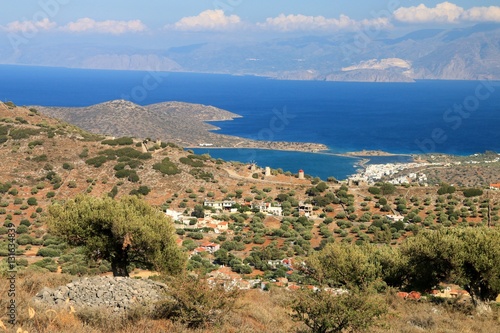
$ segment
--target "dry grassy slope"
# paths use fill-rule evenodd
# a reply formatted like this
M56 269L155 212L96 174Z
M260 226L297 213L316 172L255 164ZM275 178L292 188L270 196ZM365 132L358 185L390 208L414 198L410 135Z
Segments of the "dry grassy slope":
M146 106L142 106L123 100L116 100L87 107L79 108L49 107L36 107L40 112L49 116L64 120L91 132L119 137L124 136L159 139L179 142L183 145L196 145L202 142L229 139L213 133L208 132L217 128L204 122L206 121L229 120L240 116L211 106L176 102L167 102ZM238 140L232 137L231 141Z
M142 161L143 165L136 170L140 179L140 183L133 183L125 179L116 179L113 167L119 162L112 160L97 168L86 163L88 159L97 156L100 151L107 149L118 149L123 147L112 147L101 143L102 137L93 135L65 122L38 113L34 113L25 108L9 108L0 102L0 126L9 126L13 129L32 129L40 132L27 138L16 140L11 139L0 145L0 153L2 157L2 167L0 171L0 183L13 182L15 187L26 189L25 197L31 196L30 189L40 183L44 183L46 187L34 195L43 207L51 201L44 196L50 191L56 191L55 199L65 199L84 192L97 196L107 194L116 185L119 189L118 196L127 194L141 185L148 186L153 191L145 197L152 205L160 205L169 199L173 199L172 207L177 208L179 203L188 196L189 189L195 194L197 198L190 198L186 206L191 207L203 200L207 192L213 192L216 199L221 199L227 194L238 188L244 189L244 195L250 195L250 187L255 184L261 187L269 186L273 181L282 182L291 182L290 177L280 176L272 177L270 183L254 180L251 176L252 172L237 164L226 163L217 164L213 161L206 161L203 170L214 175L214 181L206 181L193 177L189 172L194 168L179 162L180 157L185 157L190 154L179 148L169 147L154 152L151 159ZM181 170L181 174L166 176L153 169L153 165L161 160L168 156ZM62 185L58 189L53 190L49 180L45 179L49 169L62 178ZM208 112L203 115L204 119L212 119L218 115ZM302 186L310 182L293 179L292 181ZM62 167L64 163L69 163L73 168L69 170ZM41 144L30 147L30 143L41 141ZM134 108L133 112L142 112L140 107ZM70 182L74 182L77 187L69 187ZM180 196L176 199L172 198L175 192ZM134 145L126 146L141 150ZM204 192L198 191L203 186ZM82 157L85 150L87 156ZM241 176L229 176L237 174Z

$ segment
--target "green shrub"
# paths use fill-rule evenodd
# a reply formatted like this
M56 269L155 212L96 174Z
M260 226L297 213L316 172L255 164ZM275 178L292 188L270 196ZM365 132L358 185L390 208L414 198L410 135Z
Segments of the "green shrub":
M79 155L80 158L84 158L88 157L88 148L84 148L80 154Z
M181 172L178 168L177 165L170 161L171 160L167 157L163 159L161 163L157 163L153 165L153 169L161 172L162 174L167 175L173 175L177 174Z
M48 161L48 158L46 154L41 154L43 155L35 156L34 158L30 159L35 162L44 162Z
M122 145L129 145L133 144L133 139L129 137L123 137L112 140L105 140L100 143L113 146Z
M37 253L37 256L48 257L57 257L61 255L61 251L57 249L44 247L40 249L39 249Z
M98 156L93 158L92 158L85 161L85 163L89 165L93 165L94 167L98 168L108 161L107 157L105 156Z
M0 125L0 135L5 136L9 133L9 131L11 128L11 126L8 126Z
M34 266L35 266L47 269L48 270L51 272L56 272L58 268L58 266L56 262L53 259L49 258L45 258L41 260L32 264Z
M204 165L203 161L194 159L191 156L195 156L191 154L190 157L184 157L180 158L179 161L184 164L194 167L203 167Z
M39 146L43 145L43 141L41 140L37 140L30 142L28 145L29 148L31 149L35 147L41 145Z
M16 230L16 233L19 234L25 234L29 233L29 228L27 226L23 225L19 225Z
M8 182L6 183L0 183L0 193L2 193L3 194L8 192L12 186L10 182L9 184Z
M42 131L41 129L33 128L12 128L10 132L10 137L15 140L26 139L30 137L30 136L39 135Z
M455 187L452 186L447 184L441 184L441 185L437 192L439 195L448 194L453 194L455 191L456 190Z
M26 219L22 219L20 222L20 225L23 225L29 227L31 226L31 222L30 221Z
M31 244L33 240L32 237L26 234L23 234L16 238L17 245L24 245Z
M139 181L139 177L135 171L133 170L124 169L116 172L115 175L118 178L126 178L130 181L133 182L137 182Z
M62 167L64 168L62 169L68 170L72 170L73 168L73 166L69 163L63 163Z
M469 188L464 190L463 189L463 193L465 197L470 197L479 196L483 195L483 190L475 188Z
M151 190L148 186L141 186L137 189L135 189L130 192L130 195L139 195L137 194L143 195L145 196L149 194Z
M152 158L152 154L150 153L143 153L137 157L139 158L137 159L146 160L150 159Z
M28 197L27 204L31 206L36 206L38 203L36 198L34 197L30 197L29 199Z

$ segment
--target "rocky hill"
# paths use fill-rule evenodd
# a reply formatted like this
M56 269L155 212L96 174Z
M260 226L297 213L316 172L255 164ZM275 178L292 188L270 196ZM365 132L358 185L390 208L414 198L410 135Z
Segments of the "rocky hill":
M216 127L206 122L215 121L228 121L241 116L212 106L178 102L167 102L144 106L141 106L125 100L115 100L87 107L78 108L62 107L46 107L36 106L35 108L45 115L63 120L93 133L117 137L128 136L140 138L160 139L164 141L174 142L182 147L194 147L207 143L214 147L254 147L310 151L326 149L325 145L309 143L277 142L263 142L215 133Z

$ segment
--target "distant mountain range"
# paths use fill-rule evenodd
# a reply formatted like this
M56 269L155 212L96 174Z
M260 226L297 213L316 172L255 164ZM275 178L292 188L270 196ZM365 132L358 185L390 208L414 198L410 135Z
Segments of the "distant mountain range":
M274 39L269 41L253 43L203 43L160 50L145 50L126 47L119 48L75 45L61 45L44 48L29 46L18 55L9 54L7 50L0 50L0 63L99 69L176 71L259 75L282 79L309 80L407 82L417 79L478 80L484 79L500 80L500 24L480 24L468 28L419 30L397 38L388 38L381 35L373 39L360 33L338 34L327 36L308 36Z

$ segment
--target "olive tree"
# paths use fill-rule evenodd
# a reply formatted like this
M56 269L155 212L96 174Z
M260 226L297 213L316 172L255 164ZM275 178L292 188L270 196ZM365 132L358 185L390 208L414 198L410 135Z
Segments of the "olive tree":
M186 260L185 256L175 242L175 229L171 220L161 212L135 196L127 196L117 200L107 197L98 198L85 195L81 195L62 204L56 203L49 207L47 221L50 232L62 238L72 245L85 247L90 258L97 259L105 259L110 261L114 276L128 276L127 266L131 263L139 263L168 274L177 274L183 271Z
M306 266L309 274L321 284L333 287L342 287L364 289L381 276L382 267L375 259L371 246L367 245L360 246L344 243L333 243L328 245L320 251L312 254L306 261Z
M384 314L387 310L383 300L380 296L365 293L355 292L351 292L341 295L334 295L327 291L307 291L303 290L296 293L292 306L293 311L291 315L294 320L303 322L313 333L356 332L362 331L367 329L374 324L376 318Z
M500 240L500 230L482 227L480 228L466 228L430 230L421 231L414 237L409 238L402 244L401 251L408 261L408 284L422 290L433 288L441 282L457 283L470 293L473 302L476 307L481 306L490 301L495 299L500 292Z

